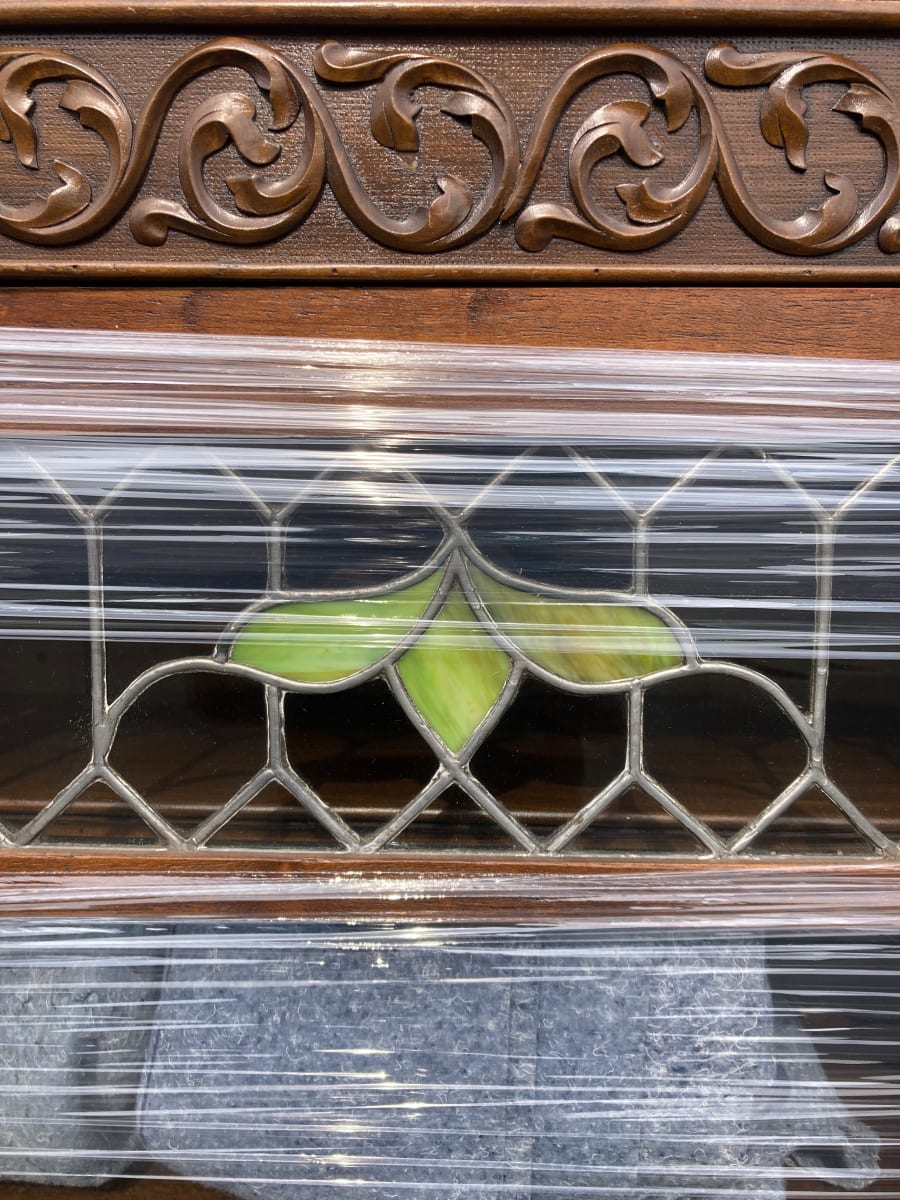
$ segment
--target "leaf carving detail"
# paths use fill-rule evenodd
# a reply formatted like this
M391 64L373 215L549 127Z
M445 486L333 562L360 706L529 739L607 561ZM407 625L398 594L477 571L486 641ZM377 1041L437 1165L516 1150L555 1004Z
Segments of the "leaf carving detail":
M787 159L793 167L801 171L806 169L806 154L809 138L809 130L806 120L808 105L800 91L792 87L770 87L764 97L760 119L760 128L767 142L775 148L783 148Z
M47 245L74 245L110 228L128 209L132 234L143 245L161 246L173 232L232 245L257 245L287 236L307 220L327 186L348 220L372 240L404 254L439 254L477 240L503 220L514 220L519 247L538 254L556 237L612 252L648 250L673 238L696 216L714 185L738 226L771 250L788 255L831 255L880 228L879 245L888 254L900 248L900 223L891 215L900 197L900 108L895 94L871 70L841 55L793 50L742 52L729 44L712 47L705 59L705 78L671 53L633 43L598 47L563 71L540 104L523 151L511 106L495 83L461 62L422 52L358 49L328 40L314 54L314 73L329 86L371 88L370 134L384 153L412 156L419 151L426 100L432 115L465 123L480 149L471 172L440 170L423 183L432 192L403 216L378 204L357 168L321 87L285 53L246 38L221 38L192 48L164 73L140 112L134 115L109 77L74 55L35 48L0 48L0 139L12 144L18 164L33 172L41 159L39 119L46 83L63 85L56 102L103 144L107 170L84 169L64 156L51 164L58 181L42 196L14 207L0 203L0 232L15 240ZM797 172L809 169L811 138L806 89L824 83L845 85L833 109L850 116L881 145L884 167L878 185L856 184L837 164L822 172L823 199L792 218L773 214L751 193L710 85L732 89L762 88L759 133ZM565 149L570 195L531 197L570 106L596 83L624 75L637 80L646 98L606 99L583 120ZM226 67L229 87L189 107L178 141L179 197L140 194L165 124L188 84ZM656 170L667 161L666 139L693 139L693 159L675 183ZM611 182L596 166L617 154L646 175ZM230 149L242 165L213 186L210 159ZM664 138L650 137L648 121L655 110L664 116ZM235 72L243 72L250 90L243 89Z

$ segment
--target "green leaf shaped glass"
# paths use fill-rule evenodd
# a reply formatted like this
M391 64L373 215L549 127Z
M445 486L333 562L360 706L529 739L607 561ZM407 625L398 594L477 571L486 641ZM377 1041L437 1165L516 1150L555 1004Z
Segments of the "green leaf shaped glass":
M277 604L251 615L231 646L230 661L294 682L309 683L337 682L348 679L372 666L391 653L422 617L434 595L442 574L439 570L410 587L386 595L362 598Z
M499 629L531 662L565 681L595 684L624 682L679 666L685 657L673 631L658 615L637 605L586 602L528 592L504 585L477 568L470 568L470 576L487 610Z
M421 638L399 660L397 670L407 694L422 718L448 749L457 754L463 748L495 705L502 692L511 668L510 660L479 622L459 590L454 587L446 602Z

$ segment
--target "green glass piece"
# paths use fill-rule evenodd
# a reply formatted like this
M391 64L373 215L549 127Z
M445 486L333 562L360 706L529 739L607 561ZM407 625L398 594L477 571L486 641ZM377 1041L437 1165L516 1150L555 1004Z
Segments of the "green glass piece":
M510 670L510 660L480 624L460 591L455 588L426 632L398 662L398 672L409 697L424 720L447 747L454 752L460 751L478 728L499 698Z
M475 568L470 568L471 577L487 610L502 632L534 663L564 680L596 684L631 680L681 665L684 654L673 632L659 616L637 605L584 602L546 596L509 587Z
M290 681L312 683L344 680L371 666L390 653L423 615L437 588L442 572L438 571L408 588L374 597L276 604L252 616L240 631L231 648L230 658L232 662L252 667Z

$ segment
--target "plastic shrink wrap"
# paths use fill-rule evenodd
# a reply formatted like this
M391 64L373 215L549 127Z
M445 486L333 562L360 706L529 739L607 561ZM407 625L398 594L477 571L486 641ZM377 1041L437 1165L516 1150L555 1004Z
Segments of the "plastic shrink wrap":
M188 1196L204 1187L239 1196L548 1200L555 1196L663 1200L899 1193L897 1049L900 918L890 890L900 824L897 724L900 634L900 377L894 364L38 332L0 331L0 1095L0 1187L112 1187L137 1197Z

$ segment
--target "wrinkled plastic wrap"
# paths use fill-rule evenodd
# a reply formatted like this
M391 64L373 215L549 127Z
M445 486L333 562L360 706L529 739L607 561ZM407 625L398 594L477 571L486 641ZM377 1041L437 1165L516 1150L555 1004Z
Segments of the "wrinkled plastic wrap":
M207 922L164 926L133 923L7 923L3 951L0 1165L8 1179L85 1187L123 1175L159 1185L171 1173L238 1196L515 1196L780 1197L816 1180L856 1192L879 1180L882 1194L895 1195L889 1155L897 1139L889 1061L894 1029L889 1012L898 963L896 941L887 937L763 940L724 932L627 931L577 925L437 926L318 922Z
M0 349L0 1193L71 1187L151 1199L218 1193L254 1199L716 1200L726 1197L900 1195L897 1060L900 928L892 868L899 855L900 537L900 371L892 364L3 330Z

